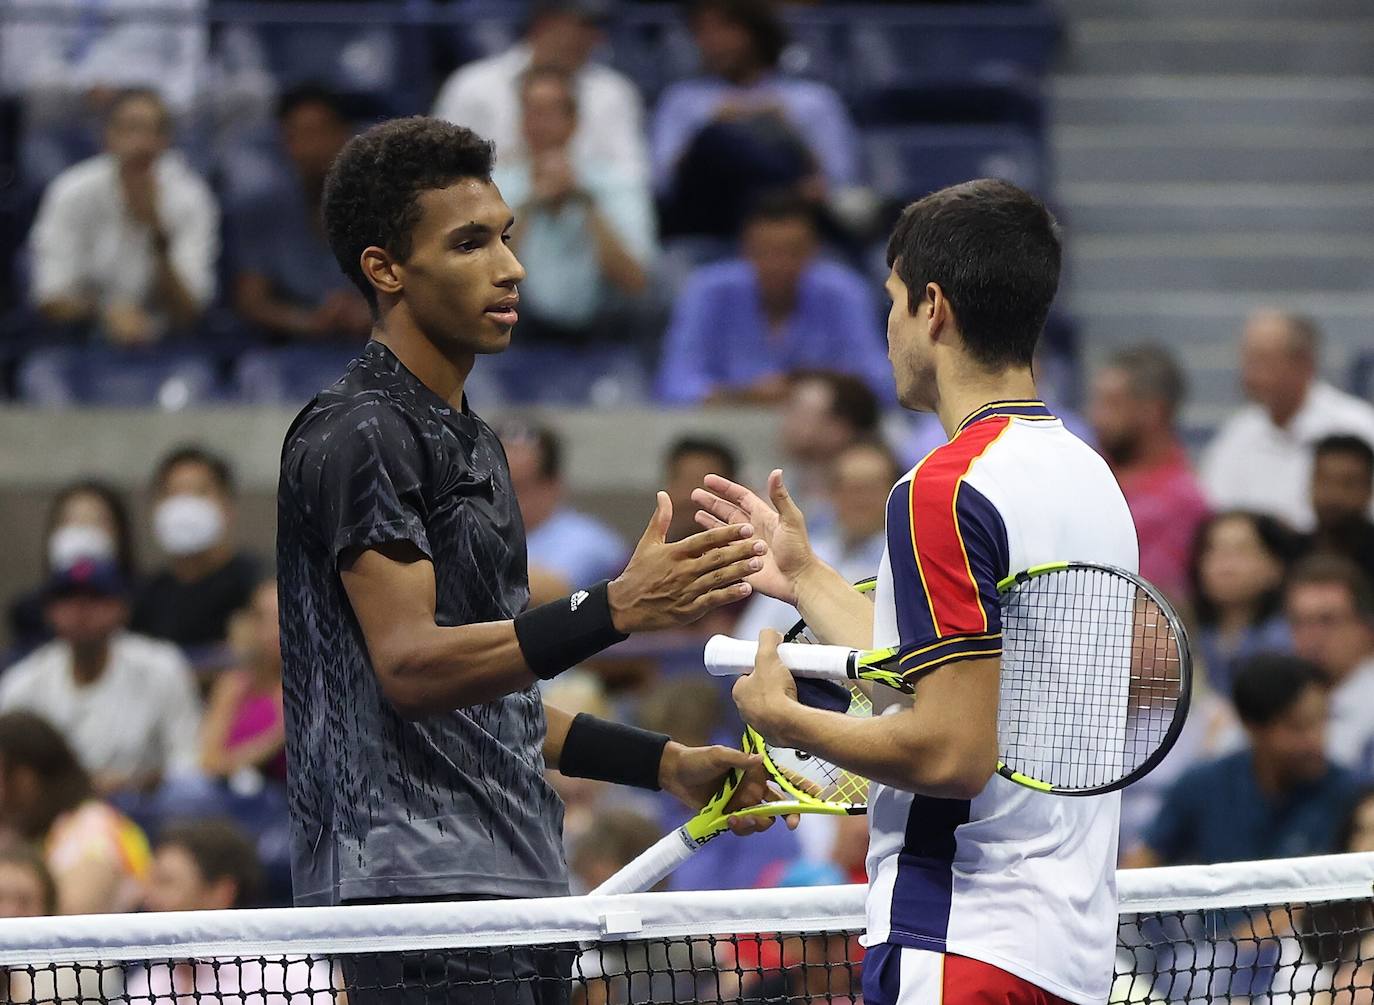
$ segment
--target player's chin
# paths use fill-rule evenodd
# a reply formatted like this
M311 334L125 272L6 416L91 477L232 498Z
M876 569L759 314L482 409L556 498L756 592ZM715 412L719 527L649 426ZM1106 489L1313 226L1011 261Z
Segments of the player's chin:
M490 311L484 314L484 322L482 329L481 347L477 351L481 353L500 353L507 349L511 343L513 330L518 317L509 319L495 316Z

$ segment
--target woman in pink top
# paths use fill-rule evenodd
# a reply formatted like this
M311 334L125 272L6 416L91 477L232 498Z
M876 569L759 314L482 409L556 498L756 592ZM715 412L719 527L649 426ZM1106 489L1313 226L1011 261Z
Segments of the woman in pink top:
M202 727L201 767L210 776L231 779L246 771L255 771L270 779L285 780L284 729L276 583L270 578L259 583L247 608L237 614L230 630L231 643L240 655L238 668L222 672L213 685Z

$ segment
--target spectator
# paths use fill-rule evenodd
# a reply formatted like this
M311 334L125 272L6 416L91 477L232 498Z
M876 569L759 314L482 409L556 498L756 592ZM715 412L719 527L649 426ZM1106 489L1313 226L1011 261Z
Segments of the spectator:
M150 911L189 911L238 909L254 904L261 882L261 870L256 851L247 834L228 821L210 819L183 823L166 829L158 841L143 906ZM211 961L172 961L133 965L126 974L125 990L126 999L153 1005L178 1005L190 1001L251 1001L259 1005L324 1005L336 1001L329 961L260 956L240 960L228 967Z
M1339 832L1337 847L1340 852L1355 853L1374 852L1374 787L1366 787L1361 790L1353 801Z
M831 467L843 449L857 441L878 437L880 430L880 409L878 399L864 382L853 376L830 370L803 370L793 374L780 413L780 446L787 466L788 484L795 500L807 515L809 530L814 534L824 529L833 518L830 501Z
M1230 690L1236 666L1251 656L1265 651L1286 651L1291 646L1288 630L1280 615L1282 581L1295 549L1291 532L1275 518L1241 511L1229 511L1212 516L1198 529L1189 566L1189 577L1199 631L1194 634L1194 654L1200 658L1212 687L1224 693Z
M670 403L775 403L787 396L789 375L808 368L831 367L857 375L886 400L895 395L876 306L867 280L848 267L822 258L813 213L803 201L776 195L756 206L744 229L742 258L704 266L692 273L679 296L666 337L657 385L658 397Z
M516 348L527 345L573 347L624 338L609 321L610 315L646 290L655 241L653 208L646 182L609 161L579 159L572 142L580 119L573 76L558 69L534 67L521 80L521 126L526 156L502 159L492 178L516 213L511 243L530 275L521 285L521 320Z
M894 454L881 441L860 441L845 448L835 459L830 495L835 519L833 525L811 535L812 551L853 583L876 575L884 553L888 497L903 472ZM765 627L786 632L796 621L799 615L791 605L760 594L750 598L736 628L736 635L754 640Z
M57 889L51 874L39 853L26 845L17 843L0 848L0 918L21 918L50 916L56 913L57 901Z
M113 560L128 583L136 580L132 531L127 509L120 494L105 482L84 479L61 488L48 509L44 534L42 561L44 583L54 572L68 568L80 559ZM19 658L52 639L52 633L43 615L44 599L41 588L23 595L11 605L10 619L14 658Z
M665 232L733 236L759 193L783 188L817 198L828 189L841 189L859 184L857 132L841 99L827 84L779 75L778 64L787 40L786 29L770 0L698 0L691 7L690 22L706 75L670 85L659 100L650 130L655 187L668 200Z
M143 909L160 912L222 910L252 906L261 884L261 872L256 851L248 836L228 820L207 819L182 823L166 828L156 843L149 878L143 900Z
M272 577L259 582L249 606L238 614L230 634L241 665L218 675L212 686L200 738L200 768L208 776L232 780L245 773L257 774L284 784L286 777L285 738L276 580Z
M1212 504L1218 508L1246 508L1280 517L1300 532L1310 530L1314 520L1309 496L1313 444L1334 433L1354 434L1374 443L1374 407L1317 378L1320 331L1310 319L1274 311L1261 311L1249 317L1242 336L1241 359L1242 382L1250 404L1230 418L1208 446L1201 464L1202 481Z
M1374 450L1369 443L1359 437L1339 434L1323 438L1314 446L1311 497L1315 520L1315 530L1305 541L1307 552L1342 554L1356 562L1368 578L1374 581L1374 523L1368 516L1374 495Z
M511 425L502 430L501 435L526 532L531 578L532 602L537 603L568 594L572 589L618 575L629 550L617 533L595 518L565 505L561 443L551 429L542 425L526 426Z
M131 910L138 902L151 859L146 839L137 825L95 795L88 775L58 730L41 717L28 712L0 712L0 820L13 828L21 839L40 847L57 888L57 914L119 913ZM127 699L119 705L108 706L107 714L130 707Z
M695 521L696 505L691 498L692 491L703 483L705 475L713 473L735 481L738 473L738 458L733 449L722 441L707 437L685 436L677 440L669 447L665 467L665 487L672 504L672 517L666 537L667 542L676 542L700 530Z
M498 160L528 156L520 131L520 81L531 67L553 68L575 76L580 122L572 144L575 164L596 163L612 167L624 178L643 179L648 173L643 124L644 112L637 88L624 74L590 59L604 40L604 26L613 8L613 0L536 0L523 41L502 53L472 62L454 72L439 91L432 115L467 127L495 142Z
M278 340L347 339L360 342L372 328L371 310L359 292L340 271L324 235L320 210L325 176L336 155L351 136L352 127L338 96L319 87L303 87L285 93L278 104L278 120L282 142L291 165L292 177L246 199L231 213L234 306L240 316Z
M124 631L129 611L126 583L112 562L84 559L54 575L47 586L45 611L57 638L10 668L0 680L0 711L26 710L40 715L62 731L99 793L153 790L164 777L194 770L200 709L189 667L174 646Z
M236 549L233 538L235 488L231 469L223 459L197 446L182 446L161 459L153 478L153 536L169 563L146 582L135 600L133 623L134 630L178 643L197 661L226 641L229 619L247 605L260 576L257 560Z
M155 91L138 89L124 92L111 103L105 135L105 153L71 167L52 181L44 195L31 235L33 303L48 321L58 324L94 324L113 344L129 346L151 343L170 329L192 327L215 293L215 260L218 253L218 211L211 190L170 147L171 123L167 109Z
M1326 760L1324 753L1327 700L1324 680L1317 667L1296 657L1270 655L1253 658L1238 672L1232 696L1249 741L1249 748L1188 770L1172 787L1143 844L1127 856L1126 867L1240 861L1327 853L1334 849L1341 817L1357 789L1356 776Z
M1336 555L1314 555L1298 565L1290 575L1285 592L1285 609L1295 652L1320 668L1330 689L1330 713L1327 725L1327 755L1333 762L1366 775L1374 775L1374 586L1350 560Z
M652 819L632 810L620 808L611 808L600 812L596 827L583 835L576 844L570 857L570 863L577 891L585 893L594 889L653 845L663 835L659 825Z
M1088 413L1099 448L1112 468L1130 507L1140 542L1140 574L1175 600L1186 598L1189 554L1198 529L1207 516L1207 504L1176 430L1177 413L1186 395L1185 378L1173 356L1160 346L1144 346L1117 351L1092 380Z

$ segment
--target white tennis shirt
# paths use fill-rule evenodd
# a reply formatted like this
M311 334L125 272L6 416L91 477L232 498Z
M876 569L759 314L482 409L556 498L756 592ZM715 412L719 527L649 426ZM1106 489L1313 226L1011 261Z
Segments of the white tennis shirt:
M1086 1005L1108 999L1117 927L1115 875L1120 796L1066 797L1037 793L995 775L973 801L932 798L876 784L871 792L867 945L888 943L919 950L954 953L994 965L1063 998ZM1137 570L1138 542L1127 504L1105 462L1036 401L992 403L967 418L950 442L931 452L895 486L888 503L887 542L876 589L875 648L900 647L906 672L1002 654L1001 621L996 583L1011 573L1048 562L1081 560ZM875 713L898 709L907 699L895 692L877 689Z

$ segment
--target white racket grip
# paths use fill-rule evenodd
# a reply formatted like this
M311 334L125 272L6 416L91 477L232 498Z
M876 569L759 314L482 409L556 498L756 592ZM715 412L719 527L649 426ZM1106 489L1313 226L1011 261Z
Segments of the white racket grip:
M843 646L784 643L779 646L779 655L783 663L797 676L843 681L850 681L855 651ZM757 642L716 635L707 642L704 653L704 663L709 673L718 676L740 676L753 670L757 651Z
M685 826L666 835L596 888L590 891L590 895L613 895L644 892L649 890L693 856L701 846L689 836Z

